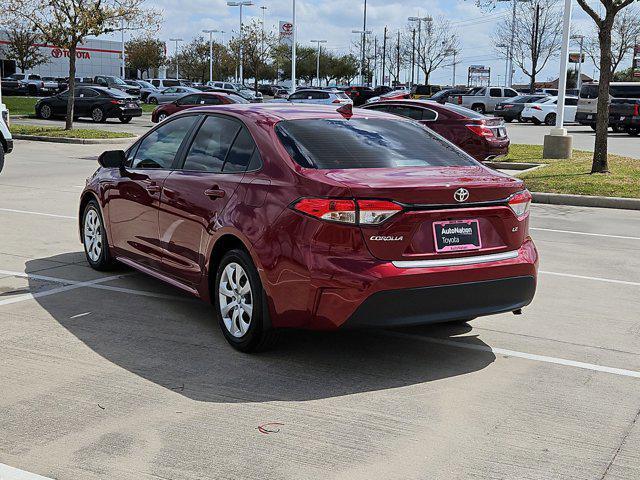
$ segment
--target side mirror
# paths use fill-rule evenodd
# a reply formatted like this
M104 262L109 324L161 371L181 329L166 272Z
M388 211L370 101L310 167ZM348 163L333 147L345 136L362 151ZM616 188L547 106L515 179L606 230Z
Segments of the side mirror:
M106 151L101 154L98 159L98 163L105 168L122 168L125 164L126 160L126 156L124 150L114 150L112 151Z

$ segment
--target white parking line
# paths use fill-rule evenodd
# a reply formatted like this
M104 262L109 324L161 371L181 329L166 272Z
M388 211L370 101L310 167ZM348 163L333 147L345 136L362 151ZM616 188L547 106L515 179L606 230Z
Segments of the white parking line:
M13 209L4 208L0 208L0 211L12 213L17 213L34 215L51 217L55 218L74 219L74 220L78 217L72 216L61 215L38 212L28 211Z
M385 335L415 340L452 347L480 351L490 352L496 354L520 358L546 363L556 364L617 375L636 378L640 378L640 372L631 370L616 368L581 362L560 358L522 352L482 345L471 344L461 341L448 340L430 337L424 337L416 335L394 332L385 332Z
M620 239L633 240L640 240L640 237L626 236L614 235L595 233L584 232L576 231L572 231L555 229L541 228L531 227L530 230L535 231L542 231L547 232L580 235L586 236L603 237Z
M28 472L0 463L0 480L53 480L48 477L46 477Z
M620 280L589 276L576 275L572 274L555 272L545 271L539 271L540 274L550 275L564 277L596 281L633 286L640 286L640 282L636 282Z

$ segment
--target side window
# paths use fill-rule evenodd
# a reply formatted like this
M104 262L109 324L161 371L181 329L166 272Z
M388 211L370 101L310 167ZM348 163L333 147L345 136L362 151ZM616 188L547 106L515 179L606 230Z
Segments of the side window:
M174 87L169 87L171 88L166 88L163 92L163 93L168 94L172 94L177 93L177 89Z
M509 98L518 96L518 94L515 90L509 89L505 89L504 92L504 96Z
M131 168L148 169L156 168L167 169L171 167L177 152L186 135L189 131L198 117L194 116L181 117L164 124L152 132L145 138L142 141L131 164Z
M215 83L214 86L216 88L223 88L223 84L221 83Z
M84 96L87 98L95 98L100 96L100 93L95 90L88 88L84 88Z
M233 90L235 89L233 85L226 83L228 84L224 84L224 88L229 90Z
M222 104L222 102L219 97L211 95L202 95L200 98L200 104L205 105L218 105Z
M486 88L481 88L473 95L478 96L485 96L486 94Z
M199 95L195 94L193 95L187 95L183 97L180 98L177 102L178 105L197 105L199 101Z
M502 90L499 88L491 88L489 93L490 97L502 97Z
M253 156L257 149L255 144L250 134L246 128L242 126L242 129L237 136L224 164L223 172L226 173L242 172L246 171L251 161Z
M422 120L427 121L434 121L438 118L438 113L433 110L424 108L426 109L422 109Z
M422 110L418 108L410 107L398 106L394 106L389 108L389 113L390 113L415 120L422 120Z
M160 81L158 80L152 80L152 82L151 82L153 86L158 87L160 86Z
M187 154L183 169L193 171L201 171L218 173L222 171L223 165L232 143L240 127L240 125L235 121L225 118L213 116L209 116L201 126Z
M299 93L295 93L291 95L290 94L289 100L299 100L303 98L306 98L303 94L298 92Z
M577 99L573 98L567 98L566 101L566 105L569 106L577 106L578 102Z

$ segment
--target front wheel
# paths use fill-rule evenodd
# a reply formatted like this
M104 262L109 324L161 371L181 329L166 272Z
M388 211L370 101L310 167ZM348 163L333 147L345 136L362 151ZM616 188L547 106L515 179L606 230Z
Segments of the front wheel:
M226 340L236 349L246 353L264 350L274 343L276 332L268 327L268 315L266 307L266 299L257 270L253 264L251 257L243 250L235 249L226 253L219 265L214 284L212 294L219 325Z
M38 116L42 119L49 120L52 116L52 110L50 106L46 104L45 104L40 107L38 114Z
M150 97L148 101L150 104L157 105L158 103L158 99L155 97Z
M612 128L613 132L616 133L624 133L626 129L625 128L623 125L613 125Z
M484 105L480 104L476 104L472 106L472 110L478 113L484 114L485 113L485 109Z
M514 119L512 118L506 118L503 120L507 123L512 123Z
M632 127L627 127L626 130L627 134L631 136L638 136L640 133L640 127L636 127L634 126Z
M109 249L106 231L100 209L96 200L93 199L89 201L84 210L82 219L83 233L82 237L86 258L90 266L94 269L100 271L109 270L113 265L113 261Z
M132 118L133 117L120 117L119 119L121 123L125 124L131 122Z
M158 115L158 122L162 122L163 121L167 118L167 114L163 112Z

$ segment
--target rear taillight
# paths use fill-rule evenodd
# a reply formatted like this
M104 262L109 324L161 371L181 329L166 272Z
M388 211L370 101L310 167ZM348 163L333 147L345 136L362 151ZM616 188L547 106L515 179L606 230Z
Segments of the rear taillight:
M514 194L509 197L508 202L509 206L519 220L523 220L529 214L529 210L532 198L531 194L528 190L524 190Z
M494 133L492 129L487 127L483 122L479 124L467 124L466 127L475 134L482 137L489 138L494 137Z
M640 116L640 104L635 104L634 109L634 116Z
M531 107L534 111L535 110L542 111L542 107L535 105Z
M295 203L292 208L297 211L302 213L322 220L347 224L378 225L386 221L396 214L402 211L402 207L394 202L383 200L360 200L309 198L304 198Z
M126 103L122 100L111 100L110 103L113 104L118 105L122 105Z
M509 109L514 107L515 106L511 104L508 104L504 105L505 110L506 109Z
M341 103L341 100L337 99L335 99L331 102L334 104L338 104Z
M458 105L462 105L463 101L462 96L458 96L457 99L457 103Z

